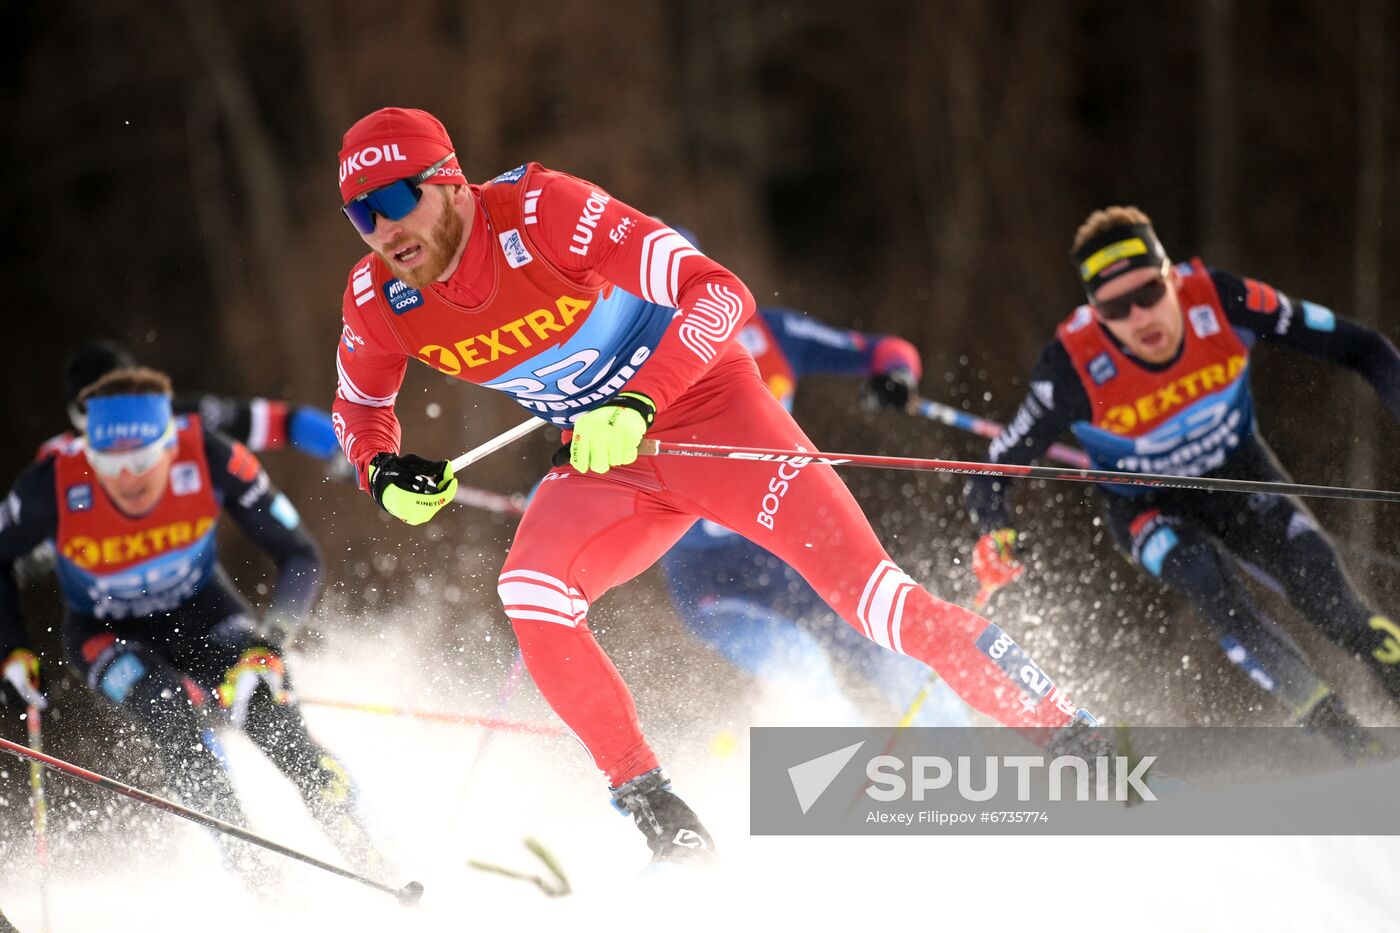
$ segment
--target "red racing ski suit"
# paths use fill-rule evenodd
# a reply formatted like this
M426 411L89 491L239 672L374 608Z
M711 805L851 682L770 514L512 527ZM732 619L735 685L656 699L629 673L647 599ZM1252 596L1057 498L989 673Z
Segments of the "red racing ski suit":
M399 452L400 430L392 408L410 356L451 376L507 392L530 412L565 428L579 412L604 405L622 387L651 397L659 410L648 436L667 441L814 450L814 446L763 383L751 356L734 338L755 307L739 278L660 223L585 181L530 163L473 188L476 215L463 258L449 280L419 291L395 279L373 253L355 266L345 293L334 420L346 454L364 479L368 462L381 451ZM499 579L499 593L537 687L615 786L658 766L640 728L632 695L586 625L588 610L604 593L647 569L701 517L752 539L797 570L845 621L876 642L932 666L966 702L1012 727L1060 727L1077 712L1061 689L1000 629L974 613L935 598L892 563L849 491L829 465L655 457L598 476L562 466L549 472L524 517Z

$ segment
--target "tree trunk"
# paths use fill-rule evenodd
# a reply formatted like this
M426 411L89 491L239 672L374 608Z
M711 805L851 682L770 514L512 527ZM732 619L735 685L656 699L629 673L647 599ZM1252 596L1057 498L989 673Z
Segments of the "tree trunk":
M295 365L307 347L315 346L314 315L308 314L295 266L296 243L287 212L288 192L275 156L275 146L260 115L217 4L206 0L180 0L190 33L212 90L213 97L231 141L242 194L246 198L248 227L262 288L253 290L262 300L254 302L277 342L277 349L263 343L258 359L248 363L260 371L270 362L275 368L277 386L293 397L307 397L316 387L308 383L309 367ZM232 301L234 313L249 313L249 305L224 294L223 301Z
M1386 59L1385 30L1387 15L1386 0L1360 0L1357 16L1358 37L1357 104L1357 156L1354 264L1354 292L1351 314L1359 323L1376 329L1380 324L1383 231L1382 222L1385 164L1385 107ZM1376 438L1381 431L1374 415L1360 417L1356 429L1360 435L1351 446L1348 479L1352 485L1368 488L1376 487ZM1375 540L1374 510L1356 502L1351 509L1351 526L1347 536L1357 545L1372 548Z
M1198 112L1198 167L1196 237L1200 253L1228 268L1234 268L1235 253L1238 247L1234 222L1234 191L1236 152L1235 120L1232 105L1236 93L1232 77L1229 39L1233 17L1233 0L1199 0L1198 6L1202 37L1204 66L1201 89L1202 100Z

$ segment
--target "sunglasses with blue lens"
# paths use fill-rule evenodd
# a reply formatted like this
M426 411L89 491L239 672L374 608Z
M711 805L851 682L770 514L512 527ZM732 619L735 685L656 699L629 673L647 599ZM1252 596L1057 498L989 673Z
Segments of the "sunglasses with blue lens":
M376 229L376 213L392 221L400 220L415 209L421 197L421 184L439 171L444 165L455 157L454 151L423 171L407 178L401 179L358 196L342 207L342 211L360 234L368 236Z

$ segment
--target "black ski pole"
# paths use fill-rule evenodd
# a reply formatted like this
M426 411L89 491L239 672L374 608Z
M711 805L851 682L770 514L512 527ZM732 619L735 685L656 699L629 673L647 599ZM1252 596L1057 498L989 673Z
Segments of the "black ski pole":
M41 765L62 774L82 780L158 809L164 810L208 828L280 854L287 857L395 896L401 905L410 906L417 904L423 893L423 886L415 881L398 888L374 880L287 847L240 827L106 777L50 755L29 749L22 745L0 738L0 750Z
M639 455L672 455L734 460L785 462L799 466L814 462L831 465L1054 480L1098 484L1113 484L1240 493L1260 493L1369 501L1400 502L1400 491L1338 487L1281 482L1088 469L885 456L757 447L737 447L653 440L648 438L640 442Z

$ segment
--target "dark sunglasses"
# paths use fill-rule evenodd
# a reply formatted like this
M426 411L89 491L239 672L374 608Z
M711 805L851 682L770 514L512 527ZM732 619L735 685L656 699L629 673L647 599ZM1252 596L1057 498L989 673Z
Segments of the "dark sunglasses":
M392 221L400 220L417 207L422 195L420 185L456 156L453 151L436 163L417 174L391 183L358 196L342 207L343 212L358 232L366 236L372 234L376 226L376 213Z
M1111 299L1093 302L1102 319L1109 321L1124 320L1130 316L1134 307L1150 310L1158 304L1166 294L1167 284L1166 279L1158 277L1121 296Z

